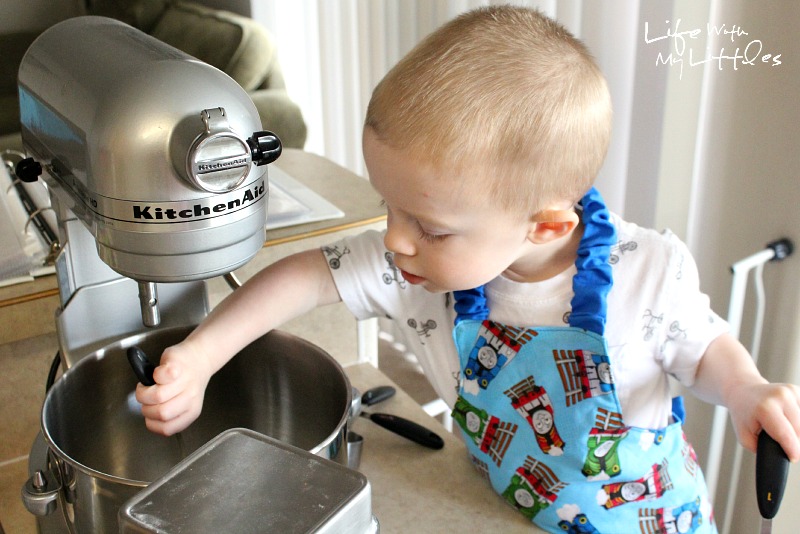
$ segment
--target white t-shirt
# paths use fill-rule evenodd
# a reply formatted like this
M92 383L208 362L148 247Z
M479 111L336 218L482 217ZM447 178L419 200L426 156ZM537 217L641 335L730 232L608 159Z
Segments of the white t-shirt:
M692 385L699 362L710 342L729 329L727 324L710 309L708 296L700 292L696 265L687 248L674 234L645 229L612 215L610 220L617 228L618 243L610 250L614 284L609 294L605 337L624 420L627 425L661 429L670 422L671 402L668 375L672 375L687 387ZM433 294L420 287L406 283L394 266L384 246L382 233L370 231L323 248L342 301L357 318L387 317L393 320L408 349L417 356L426 376L438 394L452 407L456 399L459 362L452 336L455 315L452 294ZM566 326L572 295L573 267L554 277L539 283L515 283L501 276L486 285L486 294L492 320L516 326Z

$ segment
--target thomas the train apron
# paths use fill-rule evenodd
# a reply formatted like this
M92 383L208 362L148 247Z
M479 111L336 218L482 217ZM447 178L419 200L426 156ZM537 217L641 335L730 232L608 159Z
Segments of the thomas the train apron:
M516 327L490 321L483 289L456 292L456 326L454 334L460 357L459 395L452 416L461 428L473 462L505 500L540 527L552 532L599 533L651 533L716 532L704 480L693 450L683 435L680 403L674 403L673 423L662 429L628 427L623 420L605 340L606 298L613 282L608 257L617 234L600 195L593 189L582 199L584 232L578 252L568 327Z

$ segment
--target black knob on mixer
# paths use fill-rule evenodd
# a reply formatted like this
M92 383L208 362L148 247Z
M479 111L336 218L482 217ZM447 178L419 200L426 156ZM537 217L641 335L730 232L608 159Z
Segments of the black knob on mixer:
M260 131L253 134L247 141L252 153L252 161L258 166L264 165L274 161L282 154L282 145L280 140L276 134L268 131Z
M24 182L36 182L43 171L41 164L32 158L28 157L23 159L18 162L15 169L15 173L18 178Z

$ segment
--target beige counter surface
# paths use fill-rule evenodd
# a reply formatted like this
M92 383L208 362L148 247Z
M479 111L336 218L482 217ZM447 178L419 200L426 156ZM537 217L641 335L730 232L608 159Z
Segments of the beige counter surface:
M359 469L371 482L373 513L380 523L382 533L417 532L475 532L532 533L543 532L504 502L470 463L463 443L436 420L426 414L414 400L398 388L397 395L364 411L383 412L405 417L438 433L445 441L445 447L438 451L425 448L390 432L365 418L359 418L352 429L364 437L361 465ZM366 363L347 367L346 372L353 386L363 391L378 385L395 385L379 370Z

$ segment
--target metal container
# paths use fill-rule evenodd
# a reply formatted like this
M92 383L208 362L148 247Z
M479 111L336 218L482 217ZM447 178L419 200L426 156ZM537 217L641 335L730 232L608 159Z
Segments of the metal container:
M289 334L273 331L253 342L213 376L206 391L203 412L196 422L177 437L158 436L147 430L134 394L136 379L127 361L126 349L134 344L140 347L153 358L159 357L163 349L184 339L192 328L176 328L150 331L123 339L80 360L56 382L46 396L42 414L42 430L50 452L49 469L60 479L59 508L77 532L118 532L117 513L122 504L214 437L231 428L247 428L334 461L346 465L346 423L352 399L351 386L341 366L320 348ZM264 466L253 464L252 469L257 470Z
M206 444L124 505L119 514L121 534L157 533L162 534L189 533L195 534L208 533L249 534L260 532L339 534L370 534L378 531L378 521L372 516L370 484L364 475L287 444L245 429L230 429Z

